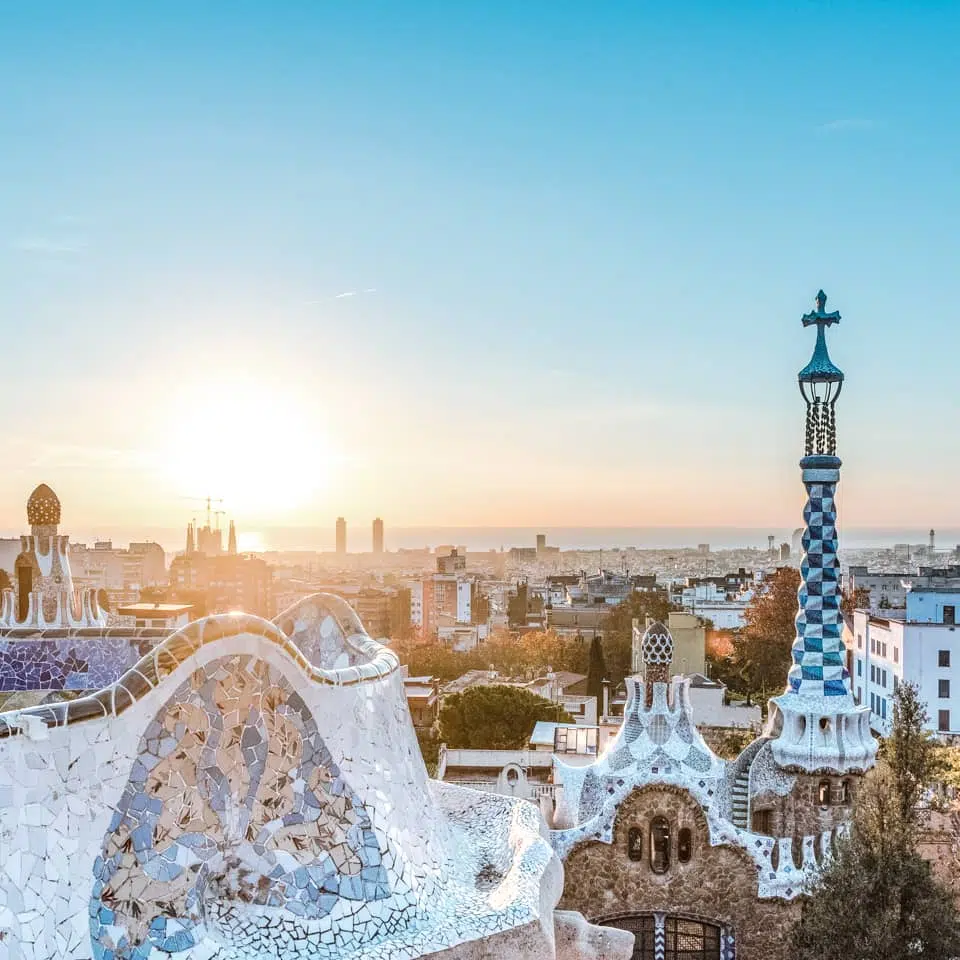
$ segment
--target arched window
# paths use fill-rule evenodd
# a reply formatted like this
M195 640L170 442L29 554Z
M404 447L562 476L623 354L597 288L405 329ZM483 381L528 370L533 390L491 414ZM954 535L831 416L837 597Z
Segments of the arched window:
M840 786L840 802L847 805L851 800L850 780L843 780Z
M660 874L666 873L670 866L671 846L670 826L667 820L661 816L651 820L650 833L650 849L651 867L654 872Z
M824 780L819 783L818 794L819 804L822 806L828 806L830 803L830 782L825 780Z
M688 828L681 828L678 832L678 844L677 855L679 863L688 863L692 855L692 831Z
M628 856L630 860L638 861L642 859L643 841L643 829L639 827L631 827L628 832Z

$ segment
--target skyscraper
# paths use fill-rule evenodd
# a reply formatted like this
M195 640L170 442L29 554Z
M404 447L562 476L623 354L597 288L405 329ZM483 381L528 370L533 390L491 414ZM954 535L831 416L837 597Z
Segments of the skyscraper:
M381 555L384 551L384 524L382 519L378 517L374 519L372 527L372 545L373 553Z
M341 556L346 554L347 538L346 520L342 517L338 517L336 523L336 553Z
M228 554L233 555L237 555L237 541L234 521L231 519L229 526L228 543Z

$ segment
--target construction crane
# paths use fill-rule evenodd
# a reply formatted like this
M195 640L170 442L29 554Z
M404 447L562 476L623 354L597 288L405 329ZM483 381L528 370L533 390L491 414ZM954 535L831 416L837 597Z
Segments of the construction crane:
M211 525L212 503L222 504L224 502L223 498L218 498L208 495L204 497L193 497L183 496L178 499L194 501L194 503L205 504L206 510L206 525L208 529L212 529ZM225 512L218 509L217 514L221 514Z

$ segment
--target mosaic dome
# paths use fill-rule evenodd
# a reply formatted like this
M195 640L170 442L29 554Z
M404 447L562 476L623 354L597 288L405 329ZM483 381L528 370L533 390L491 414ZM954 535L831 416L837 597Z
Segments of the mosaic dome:
M30 496L27 502L27 511L28 523L32 526L54 526L59 525L61 518L61 504L53 490L47 484L40 484Z
M665 625L661 621L656 621L648 627L643 636L641 644L641 652L644 663L648 665L657 664L668 664L672 662L673 654L673 642L671 634Z

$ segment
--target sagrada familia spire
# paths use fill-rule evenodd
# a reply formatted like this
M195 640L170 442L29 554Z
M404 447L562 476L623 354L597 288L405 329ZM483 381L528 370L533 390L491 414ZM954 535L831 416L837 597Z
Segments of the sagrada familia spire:
M804 510L803 552L796 631L786 693L772 700L768 735L775 737L771 747L779 764L812 772L819 770L864 770L873 765L878 746L871 733L868 708L855 704L844 659L835 494L842 462L836 454L836 406L844 381L844 374L830 359L826 342L826 329L841 320L839 311L826 312L827 297L822 290L817 293L814 310L802 317L803 326L817 326L817 338L812 358L797 377L806 405L805 456L799 461L808 498Z

